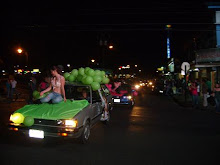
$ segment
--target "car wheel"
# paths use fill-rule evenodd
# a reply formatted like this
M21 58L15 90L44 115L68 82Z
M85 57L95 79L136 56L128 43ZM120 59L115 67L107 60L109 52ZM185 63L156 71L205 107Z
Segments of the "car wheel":
M83 128L82 134L81 135L79 139L82 144L84 144L88 142L90 135L90 125L88 120L87 120Z

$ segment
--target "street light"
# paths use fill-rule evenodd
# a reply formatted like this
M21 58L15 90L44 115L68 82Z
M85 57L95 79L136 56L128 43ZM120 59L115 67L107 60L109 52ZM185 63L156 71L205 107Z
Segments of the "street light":
M20 55L23 51L21 48L18 48L17 51Z
M25 52L22 48L18 48L17 51L19 54L25 53L24 54L26 57L26 62L28 65L28 56L29 56L26 50Z
M109 45L109 49L113 49L113 45Z
M93 63L96 61L93 59L90 61Z

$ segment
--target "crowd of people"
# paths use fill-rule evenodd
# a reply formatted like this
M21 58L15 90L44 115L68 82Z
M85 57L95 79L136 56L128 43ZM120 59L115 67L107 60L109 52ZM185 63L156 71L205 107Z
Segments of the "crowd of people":
M165 95L167 95L168 96L177 94L190 96L192 101L192 107L195 108L200 108L200 102L202 106L201 109L203 110L207 110L209 106L215 106L216 108L216 112L219 113L220 113L220 84L218 83L217 82L213 88L212 87L211 81L207 78L203 78L201 82L197 79L193 80L189 80L185 82L184 79L180 80L165 80L164 84L165 90L164 88Z

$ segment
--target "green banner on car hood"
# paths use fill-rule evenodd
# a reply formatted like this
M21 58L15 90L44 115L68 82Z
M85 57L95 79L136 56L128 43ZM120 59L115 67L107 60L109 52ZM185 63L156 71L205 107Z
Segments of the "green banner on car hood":
M69 119L73 117L84 108L89 104L87 100L81 100L73 101L67 100L65 103L64 101L57 104L48 104L50 103L36 104L26 105L23 107L15 111L14 113L21 113L24 117L29 116L30 116L37 119L46 119L50 120L65 119Z

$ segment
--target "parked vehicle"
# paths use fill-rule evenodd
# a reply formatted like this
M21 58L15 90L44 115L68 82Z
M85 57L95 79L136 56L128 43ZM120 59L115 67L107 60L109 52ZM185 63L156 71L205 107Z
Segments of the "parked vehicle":
M104 108L102 103L101 96L104 92L102 88L96 91L92 91L91 86L87 85L76 84L66 83L65 87L66 93L67 102L62 102L58 104L52 104L46 103L40 104L26 105L20 109L14 112L11 116L11 121L9 124L9 129L17 132L21 132L31 138L39 138L43 139L47 137L54 137L75 138L79 139L83 143L88 142L90 135L90 131L92 127L98 122L99 122ZM13 116L15 113L20 114L24 116L24 122L17 123L13 121ZM29 126L25 125L25 119L28 117L32 117L34 120L33 125ZM83 91L87 93L86 97L82 95Z

